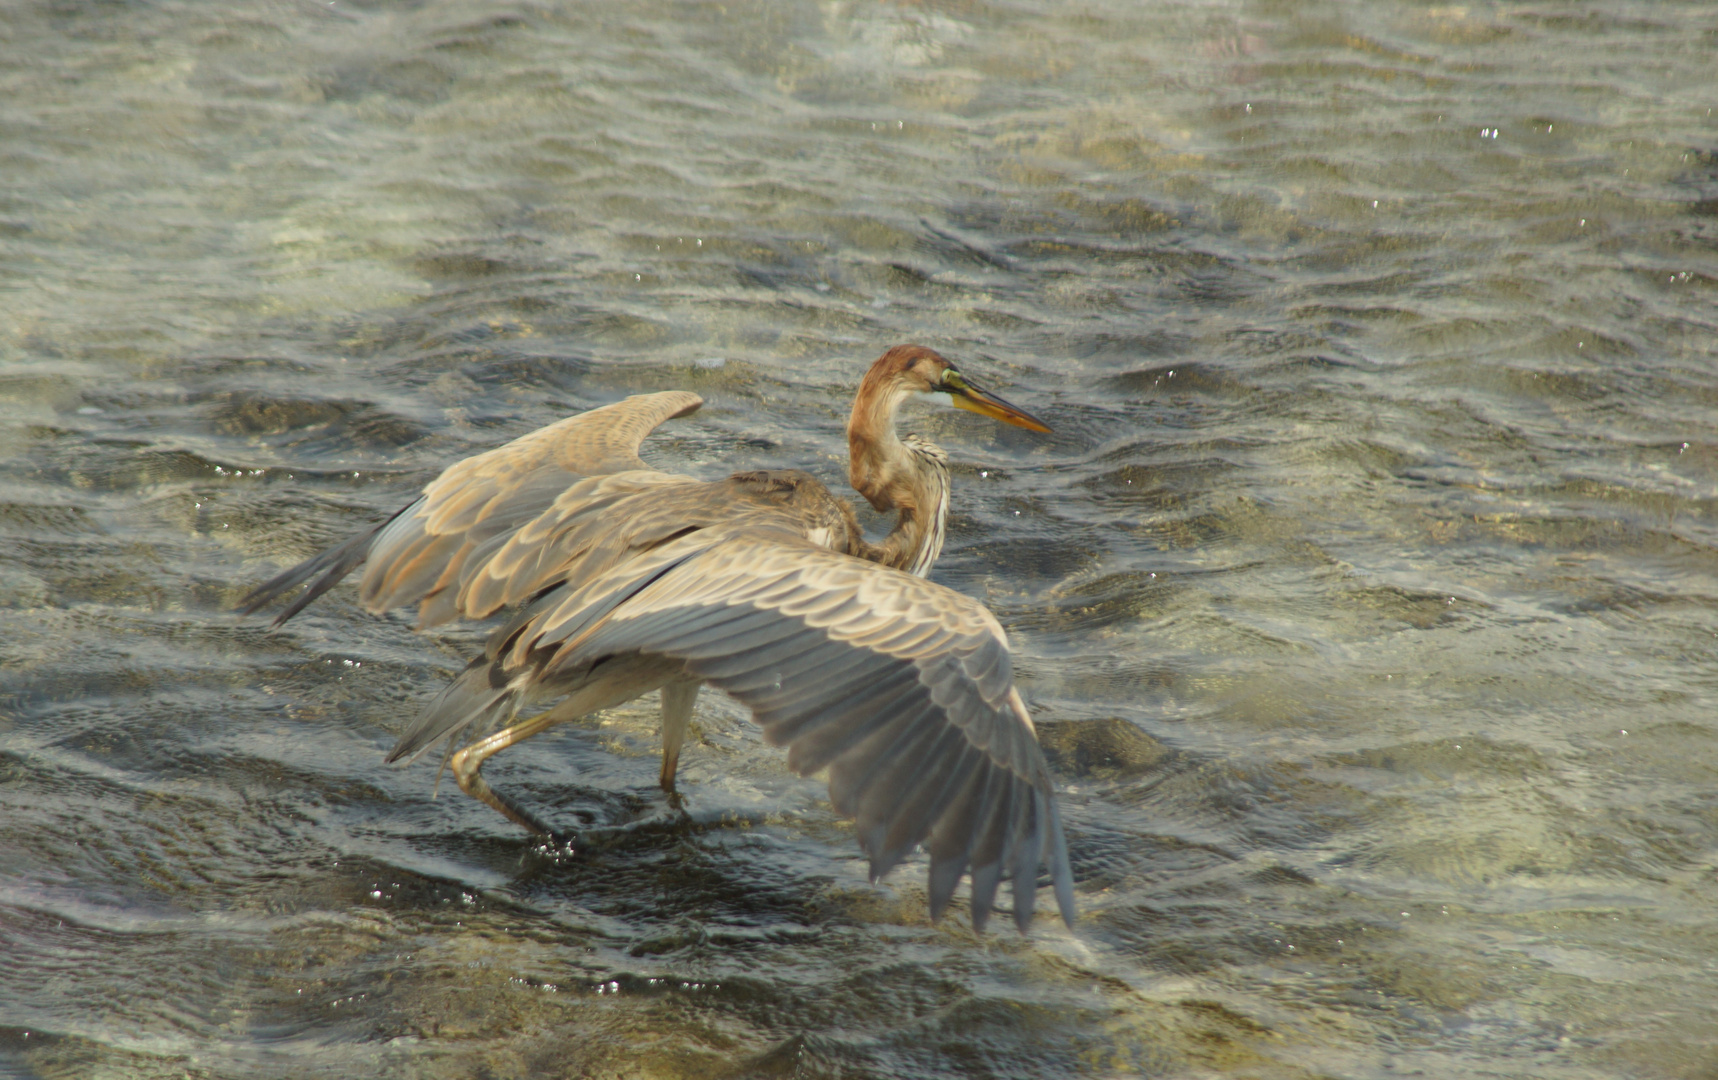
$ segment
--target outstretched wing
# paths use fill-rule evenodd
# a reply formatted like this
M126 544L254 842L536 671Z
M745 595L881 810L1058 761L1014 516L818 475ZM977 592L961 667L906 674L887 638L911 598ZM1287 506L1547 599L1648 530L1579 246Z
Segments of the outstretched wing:
M857 819L859 840L879 878L921 843L931 855L929 890L933 917L940 915L970 867L974 924L983 926L1003 876L1014 880L1015 920L1023 929L1032 916L1039 863L1048 862L1061 914L1072 925L1071 873L1046 764L1014 680L1004 631L978 602L916 576L755 530L734 528L725 538L716 530L669 544L580 590L555 589L492 638L490 670L471 673L474 691L530 681L553 693L557 671L581 678L599 661L635 654L661 657L748 705L771 743L789 747L789 766L804 776L828 767L831 800L837 810Z
M570 417L452 466L424 489L423 495L384 523L285 572L255 589L239 605L248 614L313 578L313 584L275 619L276 626L286 621L360 565L368 563L359 588L362 601L374 612L419 603L421 626L437 625L460 615L478 619L533 592L532 567L516 559L500 579L476 590L464 588L482 575L515 534L546 515L564 525L569 518L593 520L618 501L663 484L690 482L649 469L636 454L641 441L661 422L696 411L703 399L688 392L664 392L633 397Z

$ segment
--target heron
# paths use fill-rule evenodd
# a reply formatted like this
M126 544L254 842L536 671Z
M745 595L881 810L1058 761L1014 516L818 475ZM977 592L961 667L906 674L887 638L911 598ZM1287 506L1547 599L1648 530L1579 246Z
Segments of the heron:
M489 785L480 772L489 757L546 729L660 690L663 748L660 785L673 796L679 756L700 687L715 686L750 709L769 744L788 747L788 767L805 777L827 769L831 806L852 819L874 883L921 846L927 853L930 917L939 921L963 877L970 877L971 923L982 932L1004 878L1010 879L1016 925L1024 933L1033 918L1040 867L1046 864L1060 915L1073 926L1072 874L1053 787L1032 720L1015 685L1005 630L983 604L925 578L944 545L950 486L946 452L926 439L895 433L900 406L916 394L1040 433L1049 426L982 387L929 347L902 344L883 353L862 378L847 425L850 483L877 511L896 514L892 529L878 544L866 540L851 506L806 472L753 470L710 482L655 470L637 456L642 440L660 424L698 410L703 399L681 390L641 394L561 420L447 468L394 516L264 582L239 604L247 615L309 583L273 621L278 627L362 565L358 598L371 613L417 605L417 629L510 612L477 657L407 728L385 760L409 763L443 742L457 786L534 834L555 835L534 813ZM545 701L549 708L523 721L519 714Z

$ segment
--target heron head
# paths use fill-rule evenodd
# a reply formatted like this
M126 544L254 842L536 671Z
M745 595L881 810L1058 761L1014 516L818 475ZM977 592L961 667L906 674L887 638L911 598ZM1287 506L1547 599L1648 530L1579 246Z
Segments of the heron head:
M903 345L892 348L874 363L866 381L879 376L905 392L927 394L949 405L984 415L1012 425L1039 432L1050 432L1050 428L1037 418L979 386L934 350L919 345Z

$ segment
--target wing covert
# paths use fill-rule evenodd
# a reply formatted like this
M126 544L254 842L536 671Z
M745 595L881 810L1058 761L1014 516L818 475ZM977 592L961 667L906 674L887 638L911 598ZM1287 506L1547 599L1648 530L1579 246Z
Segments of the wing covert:
M1047 861L1063 918L1073 920L1071 876L1048 771L1030 719L1015 687L1003 628L981 604L919 577L803 544L740 533L663 546L654 558L626 566L625 578L547 595L498 635L491 653L499 668L539 664L539 681L553 693L556 670L578 671L605 657L638 654L662 656L750 707L769 742L788 747L790 767L803 776L828 768L831 801L838 811L854 818L875 879L922 844L931 856L930 897L933 917L944 911L961 876L971 869L973 920L982 927L1004 876L1014 880L1015 918L1023 929L1032 916L1039 865Z
M635 396L567 418L449 467L425 488L421 496L383 524L280 575L254 590L240 605L247 614L306 581L317 579L275 622L279 625L363 563L359 598L373 612L420 604L419 627L433 626L460 616L479 618L528 595L546 574L545 562L565 546L535 550L536 563L527 567L516 546L507 573L475 584L497 555L509 554L507 541L536 522L543 529L568 529L599 520L614 503L663 484L693 482L648 468L636 453L644 437L663 421L695 411L703 400L690 392L673 391Z

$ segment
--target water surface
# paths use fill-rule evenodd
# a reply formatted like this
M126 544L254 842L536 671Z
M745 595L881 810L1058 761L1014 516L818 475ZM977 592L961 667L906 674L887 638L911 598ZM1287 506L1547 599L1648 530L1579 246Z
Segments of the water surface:
M1709 1077L1718 1059L1718 527L1718 79L1718 25L1706 3L859 2L745 4L424 2L34 3L0 3L0 1013L0 1068L21 1077L690 1076ZM248 586L399 507L446 464L570 413L644 390L695 389L707 405L648 444L653 465L713 478L735 468L802 467L841 487L846 405L865 363L904 340L933 345L1056 428L1045 438L960 413L913 410L909 425L949 447L958 472L950 544L934 576L998 613L1060 784L1082 914L1071 934L1046 913L1027 937L926 920L922 861L869 885L850 829L726 699L705 695L681 772L685 817L657 793L654 700L569 726L495 760L488 774L582 837L574 853L545 849L420 766L383 767L393 737L479 645L482 626L418 635L339 589L277 634L227 612Z

